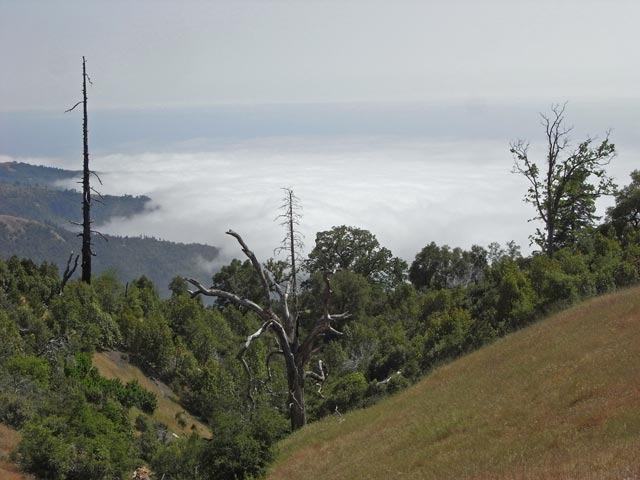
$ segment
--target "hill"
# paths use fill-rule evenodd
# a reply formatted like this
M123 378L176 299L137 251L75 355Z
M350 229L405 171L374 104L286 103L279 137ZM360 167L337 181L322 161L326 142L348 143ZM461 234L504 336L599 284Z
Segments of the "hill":
M93 358L93 364L102 376L113 379L118 379L125 383L136 379L145 390L153 392L157 397L157 407L152 416L153 420L167 425L171 433L183 436L189 436L193 431L206 438L211 438L211 432L208 427L185 411L177 401L177 397L167 385L158 380L147 378L140 369L128 363L125 355L116 351L94 353ZM139 410L131 415L135 418Z
M82 196L80 192L73 190L63 190L48 186L32 185L21 185L5 183L0 183L0 215L8 215L32 219L44 223L52 223L65 228L73 228L70 221L81 221L81 212ZM102 203L94 203L92 209L92 218L96 225L104 224L113 217L129 217L145 211L145 207L151 199L145 196L118 196L104 195Z
M0 182L24 185L56 186L59 182L76 178L80 179L82 171L71 171L57 168L33 165L21 162L2 162L0 165Z
M640 288L634 288L591 300L493 343L489 346L435 370L418 384L368 409L326 419L301 430L281 442L279 456L271 471L270 479L330 478L335 479L514 479L553 479L640 478L640 372Z
M81 244L74 230L78 230L69 221L81 219L81 192L60 189L61 182L80 177L81 172L15 162L0 163L0 258L7 258L14 255L31 259L38 263L44 261L57 265L60 271L64 271L71 251L79 252ZM160 240L150 237L121 237L105 235L107 243L96 237L96 256L93 261L93 274L99 274L108 270L113 271L123 283L144 275L153 281L163 295L169 294L168 285L176 275L210 277L212 273L211 262L218 257L218 249L204 244L186 244ZM98 227L115 217L126 217L142 213L146 210L151 199L145 196L115 196L105 195L102 203L93 203L92 219Z
M106 242L96 237L96 256L93 261L93 270L96 275L106 271L113 271L123 283L145 275L159 288L161 293L166 294L171 280L177 275L192 276L198 273L202 275L211 276L210 263L218 256L218 249L204 244L185 244L166 241L148 237L118 237L106 235ZM63 272L70 252L80 250L80 241L75 233L62 228L19 217L0 215L0 256L5 259L13 255L29 258L38 263L45 261L56 265Z

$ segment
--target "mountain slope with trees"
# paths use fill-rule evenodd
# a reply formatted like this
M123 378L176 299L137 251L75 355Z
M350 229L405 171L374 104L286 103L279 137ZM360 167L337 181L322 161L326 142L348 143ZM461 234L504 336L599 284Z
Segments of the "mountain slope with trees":
M640 474L640 374L635 366L640 355L640 289L636 287L589 301L511 335L452 363L438 368L420 383L370 408L340 416L334 415L295 433L281 442L279 455L269 479L302 479L315 478L350 479L356 478L383 479L391 478L434 479L521 478L525 479L634 478Z
M148 237L120 237L105 235L106 240L100 254L94 258L94 268L97 275L112 270L122 282L128 282L145 274L153 282L163 295L168 295L170 282L177 275L192 275L194 271L204 275L210 275L211 270L210 263L218 257L218 248L202 244L185 244L166 241ZM57 265L61 272L71 251L77 252L81 244L75 233L65 229L27 219L4 215L0 215L0 258L7 258L13 255L31 259L38 263L45 262Z
M79 253L82 243L77 235L78 225L82 217L82 194L76 190L60 189L61 183L80 178L82 172L28 164L19 162L0 163L0 258L8 258L13 255L53 264L63 271L71 252ZM107 240L100 248L100 253L93 258L93 267L97 275L109 270L113 270L121 281L127 282L145 274L165 296L169 293L168 285L176 275L211 274L211 262L217 258L219 250L212 246L201 244L185 244L156 239L151 237L124 237L104 235ZM106 195L95 199L91 213L93 225L98 226L118 217L129 217L149 210L150 198L145 196L117 196Z

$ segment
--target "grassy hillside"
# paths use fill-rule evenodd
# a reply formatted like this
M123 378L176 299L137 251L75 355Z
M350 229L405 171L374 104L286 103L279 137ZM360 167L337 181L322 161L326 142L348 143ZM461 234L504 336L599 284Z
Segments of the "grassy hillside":
M270 479L330 478L334 479L582 479L601 478L640 479L640 288L635 288L592 300L500 340L483 349L436 370L417 385L371 408L313 424L280 443L279 457L271 472Z
M138 381L142 387L156 394L158 402L152 418L157 421L166 424L170 431L181 436L188 436L193 431L206 438L211 438L211 432L207 426L187 413L176 401L176 396L167 385L157 380L152 380L145 376L140 369L128 363L120 352L111 351L93 354L93 363L103 377L120 379L124 383L134 380ZM184 421L182 426L178 421L178 417ZM136 416L139 411L134 411L132 415Z
M20 434L15 430L5 425L0 424L0 479L7 480L30 480L35 478L20 471L17 465L10 461L9 457L11 453L16 447L20 440Z

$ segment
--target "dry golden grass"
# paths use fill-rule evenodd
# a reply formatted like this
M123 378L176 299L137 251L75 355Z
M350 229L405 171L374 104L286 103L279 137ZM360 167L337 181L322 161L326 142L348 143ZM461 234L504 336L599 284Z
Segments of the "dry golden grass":
M591 300L509 336L435 371L417 385L368 409L350 413L341 419L329 418L305 428L281 442L279 457L270 474L270 479L326 478L331 479L525 479L640 479L640 289L634 288Z
M19 443L20 439L20 433L6 425L0 424L0 479L5 480L29 480L35 478L22 472L21 472L18 467L9 460L9 456Z
M156 409L152 417L157 421L166 424L171 431L180 436L188 436L193 431L206 438L211 438L211 431L207 426L187 413L177 402L177 397L166 384L159 381L150 379L138 368L128 363L122 353L115 351L95 353L93 359L93 364L104 377L120 379L123 383L136 380L146 389L156 394L158 400ZM182 427L177 419L179 414L186 423L186 427ZM141 412L134 408L131 414L133 419Z

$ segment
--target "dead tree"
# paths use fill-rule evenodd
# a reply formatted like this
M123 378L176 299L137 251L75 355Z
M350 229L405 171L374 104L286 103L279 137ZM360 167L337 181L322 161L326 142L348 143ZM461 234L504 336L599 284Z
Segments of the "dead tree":
M327 375L326 368L320 364L320 372L314 372L306 369L313 355L319 351L321 339L328 334L343 335L333 327L333 323L350 317L349 313L329 314L329 302L331 290L328 272L324 274L323 313L315 320L303 340L296 333L296 321L289 307L289 297L291 290L291 281L283 285L276 281L271 273L261 264L238 233L228 230L227 234L235 238L241 246L243 252L249 259L261 283L263 294L262 305L246 298L242 298L231 292L206 287L196 280L192 279L187 280L196 288L190 292L192 297L204 295L222 298L256 313L263 322L259 329L248 337L236 356L242 363L248 376L250 390L253 381L250 369L244 357L245 352L249 349L253 341L268 333L273 335L278 345L278 349L268 356L278 355L283 357L286 371L288 390L288 402L292 430L298 429L306 425L305 396L305 380L309 378L320 384L325 381ZM280 313L275 310L278 304ZM272 297L278 298L275 302Z
M297 280L298 270L297 266L301 260L299 252L303 249L304 245L302 240L303 236L298 230L301 217L301 213L302 207L300 201L291 188L283 188L285 195L282 206L279 208L284 212L275 219L281 221L280 225L284 227L286 232L285 237L282 241L282 246L276 249L275 253L283 251L287 253L290 272L289 276L291 285L291 299L293 320L295 324L295 336L299 335L298 287Z
M77 235L82 237L81 260L81 270L82 282L91 283L92 258L95 254L92 249L92 234L96 233L106 240L104 236L91 228L91 212L92 192L97 194L102 200L102 196L90 184L90 176L95 175L101 185L102 183L98 175L89 168L88 129L87 86L87 82L93 85L91 80L86 71L86 60L83 55L83 99L65 112L73 111L78 105L83 104L83 174L81 182L82 186L82 212L83 216L82 223L71 222L82 227L82 232Z

